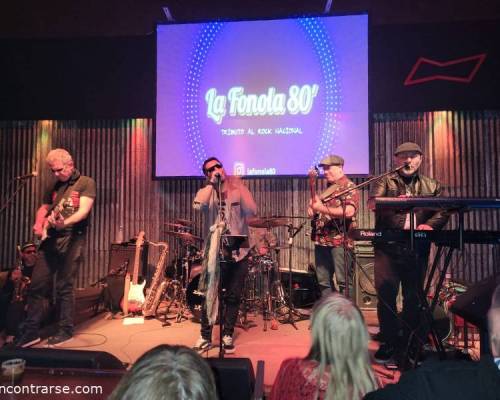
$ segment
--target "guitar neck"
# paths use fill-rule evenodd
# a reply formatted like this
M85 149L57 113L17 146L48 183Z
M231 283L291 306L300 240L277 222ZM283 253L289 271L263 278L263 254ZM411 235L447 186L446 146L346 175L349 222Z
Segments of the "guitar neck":
M132 280L133 285L137 285L138 283L139 266L140 260L141 247L144 241L144 235L145 235L144 231L141 231L138 236L136 242L136 248L134 262L134 266Z

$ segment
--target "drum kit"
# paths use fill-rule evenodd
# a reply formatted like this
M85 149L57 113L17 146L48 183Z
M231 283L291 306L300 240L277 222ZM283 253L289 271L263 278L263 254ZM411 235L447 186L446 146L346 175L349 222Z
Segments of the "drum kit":
M257 244L251 251L249 258L249 271L245 282L240 315L240 322L243 327L247 328L247 319L248 313L262 314L265 332L269 321L271 321L271 328L277 329L275 322L289 312L289 305L286 293L281 282L280 270L277 262L280 250L289 249L289 246L279 246L271 229L277 227L289 226L289 217L255 217L249 221L249 226L253 228L265 228L265 233L261 232L260 239L265 236L265 240L256 240ZM198 285L202 270L202 238L193 234L192 221L178 218L171 222L166 222L166 234L179 240L181 244L182 253L174 259L173 265L167 270L168 284L165 294L167 304L164 313L164 324L169 326L168 319L174 319L178 322L188 319L190 313L195 321L200 321L204 297L198 291Z

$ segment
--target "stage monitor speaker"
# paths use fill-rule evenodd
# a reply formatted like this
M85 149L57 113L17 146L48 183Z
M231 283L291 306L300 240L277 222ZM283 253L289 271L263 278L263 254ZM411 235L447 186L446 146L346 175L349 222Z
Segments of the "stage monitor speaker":
M218 394L220 400L251 400L255 385L255 376L252 364L249 358L228 358L224 359L214 358L208 358L207 360L214 373Z
M316 276L314 272L298 271L292 269L292 295L293 305L300 308L313 305L321 296L320 290ZM285 269L280 269L281 281L284 290L288 295L289 287L289 271Z
M356 254L355 271L355 293L356 305L361 309L376 309L377 305L377 294L374 285L374 260L373 251L370 253L366 253Z
M5 349L0 350L0 361L3 361L14 358L20 358L26 360L27 366L32 367L55 368L74 368L97 369L125 370L124 364L114 356L106 352L98 351L67 350L63 349L28 348L11 349Z
M492 296L495 289L500 283L500 275L495 277L491 277L479 282L468 288L466 292L461 295L456 297L456 300L450 308L451 312L456 314L461 317L466 321L471 323L483 330L487 330L487 313L491 305Z
M136 247L134 242L124 242L120 243L111 243L108 272L112 274L119 271L118 270L127 263L127 270L123 274L128 271L131 275L133 273ZM144 277L147 277L148 247L147 241L140 248L139 274Z

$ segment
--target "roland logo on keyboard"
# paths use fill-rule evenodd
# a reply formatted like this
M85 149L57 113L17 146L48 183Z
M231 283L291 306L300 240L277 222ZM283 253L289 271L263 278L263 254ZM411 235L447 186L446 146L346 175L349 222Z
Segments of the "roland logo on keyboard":
M382 237L382 231L376 231L364 230L360 230L359 232L361 237L373 238L374 237Z
M414 237L417 238L427 238L427 233L423 231L415 231L414 233Z

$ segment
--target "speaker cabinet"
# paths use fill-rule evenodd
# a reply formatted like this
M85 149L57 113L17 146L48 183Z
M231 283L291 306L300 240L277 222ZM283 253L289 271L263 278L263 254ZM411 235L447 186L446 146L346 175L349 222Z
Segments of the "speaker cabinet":
M111 245L108 272L112 274L116 273L120 270L124 272L120 275L123 275L128 271L131 275L133 273L136 250L135 242L129 241L131 242L113 243ZM139 263L139 275L146 277L147 275L148 245L146 241L140 248Z
M314 272L299 272L292 270L292 300L295 307L301 308L313 305L321 296L317 279ZM289 289L289 271L284 269L280 270L282 285L284 290L288 295Z
M224 359L214 358L208 358L207 360L214 373L218 394L220 400L251 400L255 385L255 376L252 364L249 358L228 358Z
M361 309L376 309L377 305L377 295L374 283L374 250L372 244L357 244L355 251L355 297L357 306Z

